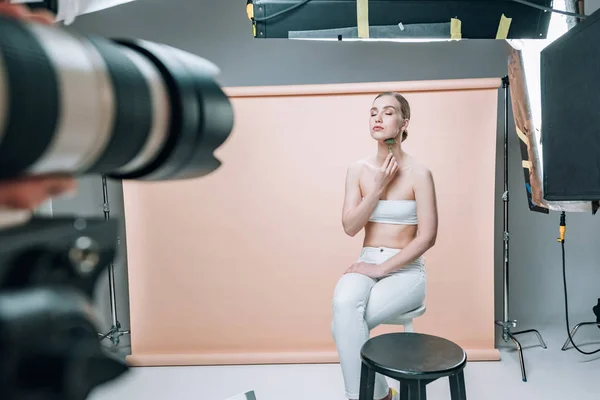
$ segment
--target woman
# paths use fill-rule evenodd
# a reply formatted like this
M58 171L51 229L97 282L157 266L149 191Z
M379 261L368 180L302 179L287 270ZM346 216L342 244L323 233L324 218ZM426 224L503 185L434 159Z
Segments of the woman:
M378 95L372 104L370 122L370 132L373 139L377 141L377 155L352 163L347 172L342 221L345 232L353 237L365 227L365 236L360 257L339 280L334 291L332 332L335 340L344 379L346 396L351 400L358 399L361 367L360 350L369 337L369 331L393 317L417 308L424 304L426 289L426 277L423 255L436 241L438 220L435 189L431 171L402 150L402 143L408 136L407 128L410 120L410 105L402 95L388 92ZM376 374L375 399L394 400L398 398L396 393L389 388L384 377ZM385 143L390 139L395 139L393 144Z

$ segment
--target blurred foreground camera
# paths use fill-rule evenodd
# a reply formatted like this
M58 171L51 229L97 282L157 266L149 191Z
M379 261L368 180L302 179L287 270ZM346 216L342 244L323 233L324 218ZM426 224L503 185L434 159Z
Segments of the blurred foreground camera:
M0 16L0 180L58 172L75 175L101 174L114 179L134 179L154 181L202 177L220 166L213 153L230 135L234 119L231 103L214 79L218 69L209 61L171 47L141 40L112 40L76 34L60 28L19 21ZM128 369L124 363L108 355L100 344L99 328L92 305L93 291L98 278L115 256L118 226L115 220L72 218L33 218L25 223L8 225L0 208L0 400L84 400L94 388L123 374Z
M140 40L121 40L111 41L101 38L81 36L56 27L21 22L0 16L0 179L52 172L70 172L74 174L105 174L112 178L156 180L198 177L214 170L221 164L212 154L227 138L233 126L233 110L228 98L213 79L216 69L210 62L174 48Z
M115 255L116 222L63 218L43 220L32 220L29 224L0 231L0 398L4 400L24 400L45 399L52 400L85 399L94 388L123 374L127 369L126 365L103 351L97 332L98 325L91 301L94 286L107 265Z

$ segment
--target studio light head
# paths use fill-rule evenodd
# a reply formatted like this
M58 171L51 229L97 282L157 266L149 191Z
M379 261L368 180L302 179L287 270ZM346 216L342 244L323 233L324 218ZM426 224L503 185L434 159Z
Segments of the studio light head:
M547 10L552 4L554 0L530 0L528 5L518 1L478 0L430 0L426 1L404 0L382 0L365 2L364 8L355 0L247 0L247 14L253 25L253 36L258 39L284 38L289 39L336 39L340 34L344 40L358 37L357 16L363 8L368 14L368 30L370 38L397 39L425 38L436 39L449 39L451 35L451 20L455 18L461 21L461 38L466 39L495 39L500 18L503 14L512 17L508 37L512 39L536 39L545 38L551 14Z
M230 136L234 121L232 104L216 81L217 67L205 59L168 46L141 40L128 39L114 40L82 35L59 28L0 16L0 180L65 172L75 176L90 174L104 175L110 178L158 181L201 177L216 170L220 164L213 152ZM99 328L92 304L93 290L98 279L116 254L118 226L115 221L77 218L34 218L23 224L3 225L0 213L0 400L83 400L98 386L123 374L128 369L124 363L108 355L100 345Z

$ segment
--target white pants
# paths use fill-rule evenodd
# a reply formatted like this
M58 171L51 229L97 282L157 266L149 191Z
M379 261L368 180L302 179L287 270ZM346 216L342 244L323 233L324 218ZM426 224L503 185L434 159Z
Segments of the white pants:
M365 342L369 339L371 330L391 318L415 309L424 304L426 289L426 275L422 257L410 265L383 278L377 280L358 273L350 273L342 276L335 287L333 302L332 334L336 344L344 380L346 398L358 400L361 370L360 350ZM359 260L374 264L380 264L399 252L397 249L364 247ZM375 390L375 399L385 398L390 390L384 376L376 373Z

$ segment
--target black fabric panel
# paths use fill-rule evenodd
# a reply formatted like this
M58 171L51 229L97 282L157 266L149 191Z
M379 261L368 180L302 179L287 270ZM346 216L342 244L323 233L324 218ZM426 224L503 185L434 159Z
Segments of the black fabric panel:
M462 39L495 39L502 13L512 19L508 38L546 38L551 13L526 5L508 0L369 0L369 26L397 25L400 21L404 24L447 23L453 18L461 19ZM257 38L288 38L288 31L316 30L355 27L357 23L357 11L356 0L313 0L290 11L272 18L269 17L301 3L303 0L254 0L254 15L256 20ZM528 0L533 3L546 7L552 7L552 0Z
M587 201L600 200L600 80L598 76L600 69L600 11L595 13L546 48L541 55L542 120L543 180L545 199L555 201Z

